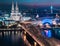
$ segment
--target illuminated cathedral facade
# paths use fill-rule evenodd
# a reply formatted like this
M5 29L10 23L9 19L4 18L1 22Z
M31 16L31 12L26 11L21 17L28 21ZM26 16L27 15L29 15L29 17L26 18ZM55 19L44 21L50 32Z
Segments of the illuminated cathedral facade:
M22 19L22 15L19 11L18 5L16 1L16 6L14 8L14 2L12 2L11 14L10 18L15 21L21 21Z

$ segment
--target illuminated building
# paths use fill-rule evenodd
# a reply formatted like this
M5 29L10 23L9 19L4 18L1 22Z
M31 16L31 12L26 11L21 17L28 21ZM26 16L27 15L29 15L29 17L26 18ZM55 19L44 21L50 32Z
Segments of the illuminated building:
M11 14L10 18L15 21L21 21L22 14L20 12L19 14L19 9L16 1L16 6L14 10L14 3L12 1L12 7Z

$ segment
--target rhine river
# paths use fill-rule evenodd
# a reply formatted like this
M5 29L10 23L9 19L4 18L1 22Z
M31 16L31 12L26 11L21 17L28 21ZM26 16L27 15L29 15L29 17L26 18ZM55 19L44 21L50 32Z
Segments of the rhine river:
M19 31L4 31L0 32L0 46L26 46L23 41L21 37L21 32Z

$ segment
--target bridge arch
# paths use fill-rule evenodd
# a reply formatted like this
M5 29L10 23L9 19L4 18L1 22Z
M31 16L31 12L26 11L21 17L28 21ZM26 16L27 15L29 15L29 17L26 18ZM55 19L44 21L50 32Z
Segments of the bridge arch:
M44 24L49 23L47 24L52 24L52 19L43 19L42 22Z

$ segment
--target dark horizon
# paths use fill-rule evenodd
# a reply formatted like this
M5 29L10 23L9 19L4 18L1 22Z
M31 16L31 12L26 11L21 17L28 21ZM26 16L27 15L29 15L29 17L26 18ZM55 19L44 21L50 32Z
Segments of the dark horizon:
M14 3L18 2L20 4L28 5L26 4L31 5L38 5L36 6L41 5L54 5L52 6L56 5L54 6L60 5L60 0L4 0L0 0L0 4L11 4L12 2L13 1Z
M44 9L50 10L50 7L51 5L35 5L23 4L19 4L18 2L19 11L25 11L33 9L34 11L39 10L37 11L41 10L45 10ZM5 12L9 12L10 14L11 10L12 3L5 4L7 3L3 4L5 3L0 3L0 11ZM60 6L58 5L52 5L53 6L53 9L60 9ZM14 4L15 4L15 3L14 2Z

